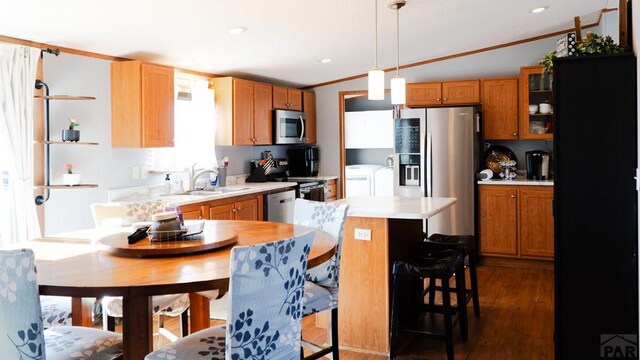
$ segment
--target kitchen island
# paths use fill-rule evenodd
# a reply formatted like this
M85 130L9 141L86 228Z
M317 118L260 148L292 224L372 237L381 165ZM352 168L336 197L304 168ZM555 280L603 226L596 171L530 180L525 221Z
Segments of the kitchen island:
M423 235L423 221L444 211L455 204L456 198L392 197L357 196L338 200L338 203L349 204L349 210L344 230L340 271L339 312L339 339L341 348L358 351L381 354L389 354L389 328L391 312L391 267L394 261L406 258L412 246L421 240Z

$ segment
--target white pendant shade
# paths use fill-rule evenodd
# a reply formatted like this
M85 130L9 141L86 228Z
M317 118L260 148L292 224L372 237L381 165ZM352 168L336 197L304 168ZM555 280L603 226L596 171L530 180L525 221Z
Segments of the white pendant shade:
M406 82L405 78L399 77L395 77L391 79L391 105L404 105L406 102Z
M384 71L376 68L368 72L368 100L384 100L385 79L385 75Z

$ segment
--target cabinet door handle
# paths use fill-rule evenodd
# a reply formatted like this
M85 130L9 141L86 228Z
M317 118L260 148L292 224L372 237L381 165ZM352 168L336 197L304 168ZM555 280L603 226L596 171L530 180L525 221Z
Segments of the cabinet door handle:
M517 132L515 132L514 131L513 136L517 136Z
M441 101L441 98L439 98L435 99L439 102Z
M238 211L242 210L241 209L241 207L239 207L235 210Z
M509 196L513 199L517 196L514 195Z
M443 100L443 101L447 101L449 99L445 97Z

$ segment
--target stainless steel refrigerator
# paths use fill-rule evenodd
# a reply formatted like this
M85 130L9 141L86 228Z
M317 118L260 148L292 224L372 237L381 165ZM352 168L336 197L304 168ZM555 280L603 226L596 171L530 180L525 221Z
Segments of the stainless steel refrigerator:
M456 197L457 201L454 206L428 220L425 231L429 234L440 233L455 235L475 234L475 181L481 155L481 147L479 133L480 122L478 109L474 107L453 107L449 108L414 109L402 110L400 118L394 120L395 126L394 151L394 196Z

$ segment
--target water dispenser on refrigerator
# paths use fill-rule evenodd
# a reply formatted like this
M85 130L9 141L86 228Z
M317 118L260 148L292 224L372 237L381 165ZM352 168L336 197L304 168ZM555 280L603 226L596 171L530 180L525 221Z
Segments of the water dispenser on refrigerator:
M394 159L394 194L401 196L423 196L424 178L423 158L424 151L425 121L423 117L409 117L403 118L395 119L395 139L394 146L395 150Z

